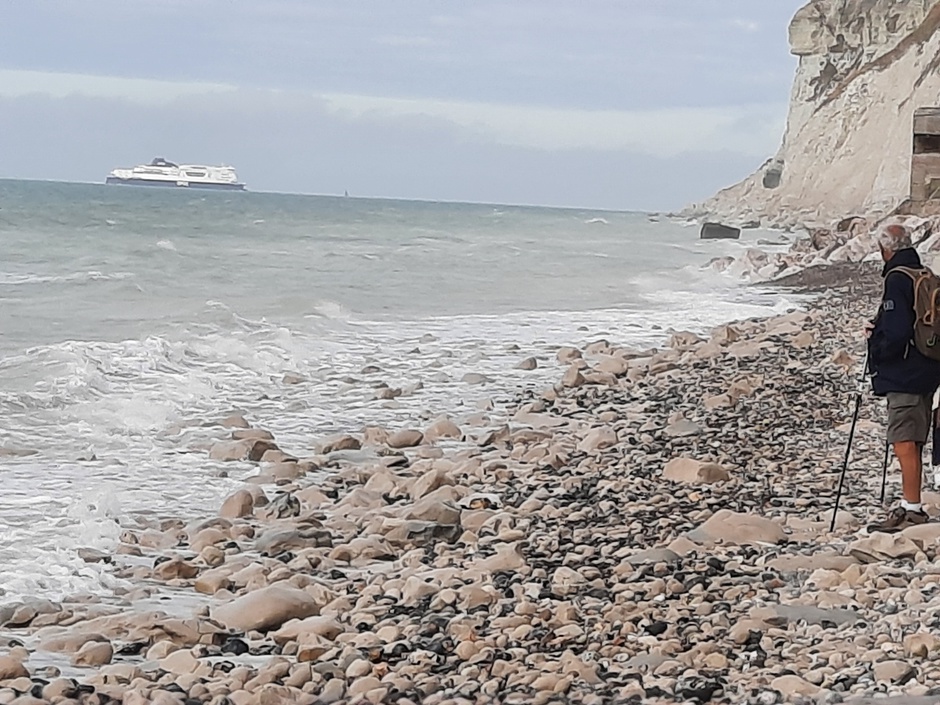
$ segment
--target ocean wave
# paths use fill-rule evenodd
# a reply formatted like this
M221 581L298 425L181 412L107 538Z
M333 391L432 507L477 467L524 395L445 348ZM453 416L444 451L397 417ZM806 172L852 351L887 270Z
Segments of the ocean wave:
M324 300L317 303L313 306L314 313L311 315L321 318L338 321L349 321L352 317L352 313L345 307L341 303L329 300Z
M13 286L58 283L86 283L102 281L120 281L135 278L135 274L131 272L104 273L97 271L88 271L62 275L41 275L8 273L0 272L0 285L8 285Z
M436 221L424 214L374 221L364 215L332 224L319 210L303 223L264 211L217 216L200 207L208 221L193 221L191 211L163 212L150 229L139 214L120 218L122 224L142 222L140 240L112 237L87 242L77 258L58 247L65 230L48 237L42 255L60 256L40 275L0 274L0 285L99 280L138 277L114 297L106 287L32 289L5 289L9 295L40 306L0 361L0 404L5 448L38 450L37 456L0 459L6 490L0 498L0 586L12 596L98 590L106 579L76 560L74 545L109 546L117 518L126 523L142 511L193 518L214 507L258 467L210 461L205 449L231 434L217 423L232 413L244 413L253 425L271 430L282 448L298 455L310 453L317 438L374 424L392 428L421 423L428 413L468 414L487 399L506 404L525 388L541 389L557 382L556 345L584 345L601 337L634 347L662 344L669 327L703 330L737 314L770 313L783 299L749 300L732 281L688 272L653 275L636 286L629 276L646 265L629 257L642 245L661 263L678 265L707 258L713 250L696 244L693 234L607 214L616 227L579 228L592 214L544 212L528 222L524 211L510 210L500 221L451 215ZM386 260L395 290L379 286L364 257ZM197 222L201 236L180 242L186 258L165 255L177 249L172 239ZM265 247L258 249L247 222L266 215ZM71 310L78 320L71 327L31 329L33 322L59 321ZM377 383L404 390L392 403L376 397ZM518 362L533 355L541 361L536 371L518 370ZM462 381L469 372L490 380L477 386ZM126 270L113 274L70 270L93 267ZM149 296L136 296L132 285L143 283ZM413 245L394 261L399 242ZM688 257L664 245L678 241ZM493 252L515 253L503 264ZM285 384L287 372L301 381ZM663 291L679 288L673 300Z
M195 518L208 505L215 505L238 484L222 476L204 448L227 433L213 423L237 409L259 426L272 430L285 450L303 453L316 437L376 424L390 427L414 422L427 408L445 412L471 408L488 398L511 399L517 390L551 383L558 373L551 362L530 373L515 369L519 359L533 355L552 361L556 344L582 345L602 337L625 344L652 344L663 339L669 327L704 330L738 313L755 316L790 304L780 299L765 304L719 304L721 294L716 288L713 299L678 293L654 307L566 311L523 311L494 315L456 315L388 321L345 321L348 310L331 300L317 302L318 318L344 325L286 327L261 320L239 325L237 314L216 301L210 304L226 312L220 323L176 331L176 337L156 336L117 342L73 341L38 348L0 363L0 388L9 389L8 380L28 380L27 388L0 395L0 408L9 442L19 447L40 449L43 469L27 458L0 462L10 491L0 501L0 535L24 520L32 527L22 557L50 565L50 573L30 572L30 565L18 557L0 581L13 595L26 590L51 597L72 589L101 590L107 577L94 573L76 579L69 550L76 540L60 541L63 534L82 536L82 545L107 546L118 520L143 509ZM391 407L375 397L375 379L408 391ZM467 373L481 373L493 381L481 386L461 382ZM367 364L380 368L377 377L366 382L360 373ZM288 371L306 380L294 386L280 383ZM248 467L229 465L227 473L249 472ZM62 499L75 497L63 518ZM62 526L49 525L49 516L61 517ZM61 556L42 547L53 542ZM27 489L35 501L23 500ZM0 560L6 554L0 538Z

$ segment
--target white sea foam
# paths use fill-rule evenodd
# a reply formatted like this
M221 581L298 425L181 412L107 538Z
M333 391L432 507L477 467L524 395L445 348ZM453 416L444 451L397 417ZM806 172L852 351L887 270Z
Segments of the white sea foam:
M348 321L351 317L351 312L338 302L325 300L316 303L313 307L315 314L320 317L338 321Z
M205 448L228 433L212 423L238 409L257 425L271 430L286 450L304 456L319 437L372 424L394 427L419 424L439 413L464 414L484 398L507 399L517 390L556 382L555 346L604 339L631 345L661 344L670 327L703 331L729 318L773 313L793 303L738 288L725 277L696 270L708 258L727 252L730 244L700 242L671 223L650 225L644 216L486 207L358 203L246 194L233 206L209 197L183 201L175 194L127 195L129 205L88 213L101 200L84 192L75 197L61 226L23 224L21 240L7 242L9 262L0 284L17 306L0 307L0 448L39 452L28 456L0 456L5 489L0 499L0 602L28 594L55 597L86 591L106 592L116 583L106 567L86 564L75 553L80 546L112 548L123 526L153 515L201 516L258 469L251 464L210 462ZM77 241L69 223L102 223L107 216L116 225ZM393 401L374 398L378 381L410 391ZM518 371L515 364L533 354L542 360L537 371ZM475 386L460 381L469 372L483 373L495 381ZM290 386L280 381L288 371L306 380ZM185 243L186 257L166 256L154 250L174 251ZM90 283L131 279L134 286ZM577 227L590 219L612 227ZM365 365L376 365L381 372L363 375Z
M49 275L23 274L4 272L0 272L0 285L12 285L10 286L45 284L81 283L104 281L120 281L133 278L135 274L131 272L122 272L106 273L98 271L88 271L84 272L75 272L63 275Z
M195 517L217 503L254 469L247 465L226 466L235 479L219 476L220 464L208 461L204 451L181 453L225 436L220 428L205 425L234 408L244 409L253 421L272 430L285 449L303 456L317 437L374 423L393 427L412 423L429 409L457 412L493 395L501 397L530 384L550 385L558 374L552 363L555 344L583 344L599 337L645 345L663 338L653 326L704 329L732 316L765 314L787 305L727 304L702 308L701 301L662 292L673 313L611 310L452 316L400 321L346 321L327 337L257 322L245 328L175 340L150 336L142 341L70 343L39 349L1 371L38 378L37 365L54 371L29 390L30 405L4 403L5 430L21 446L39 449L40 455L6 463L5 483L21 489L0 499L0 559L5 563L0 585L8 593L59 596L76 591L107 591L114 583L105 571L78 564L73 551L83 544L108 549L118 536L118 525L144 510ZM382 371L374 377L399 388L421 382L424 388L389 405L374 398L373 382L359 374L365 364L376 364ZM535 353L547 364L533 373L514 369L517 361ZM484 373L497 382L475 387L459 381L468 372ZM288 371L311 381L286 387L277 382ZM91 447L96 459L78 463Z

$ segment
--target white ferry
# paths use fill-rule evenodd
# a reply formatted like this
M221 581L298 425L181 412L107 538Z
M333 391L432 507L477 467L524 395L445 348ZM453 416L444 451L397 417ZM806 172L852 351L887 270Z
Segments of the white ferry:
M179 165L156 156L149 165L139 165L132 168L120 168L112 170L105 180L107 184L193 188L225 190L245 190L245 184L238 181L234 168L227 166L212 166L185 164Z

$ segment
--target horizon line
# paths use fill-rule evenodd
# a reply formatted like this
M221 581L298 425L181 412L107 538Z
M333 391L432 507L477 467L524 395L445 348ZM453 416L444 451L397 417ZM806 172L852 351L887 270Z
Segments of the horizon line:
M236 193L341 199L370 200L428 204L481 206L517 208L532 208L573 211L584 211L606 213L671 216L675 214L671 211L607 208L567 205L553 205L530 203L510 203L483 201L464 201L458 200L385 196L348 195L297 191L276 191L260 189L252 189L247 188ZM13 181L35 183L46 183L97 186L129 190L136 187L123 185L111 185L97 181L67 180L51 178L31 178L0 176L0 181ZM181 187L165 187L158 190L167 192L178 191L187 192L214 193L210 190L192 189ZM224 195L230 195L234 192L226 191Z

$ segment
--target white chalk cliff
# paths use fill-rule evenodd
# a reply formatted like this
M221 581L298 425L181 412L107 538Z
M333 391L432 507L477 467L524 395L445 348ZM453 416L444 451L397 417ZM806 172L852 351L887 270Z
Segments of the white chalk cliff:
M793 226L831 221L852 214L889 212L909 196L913 114L916 108L940 106L940 0L813 0L797 12L789 28L790 48L800 58L791 96L786 132L779 152L747 179L686 210L690 214L737 222L758 221L770 226Z

